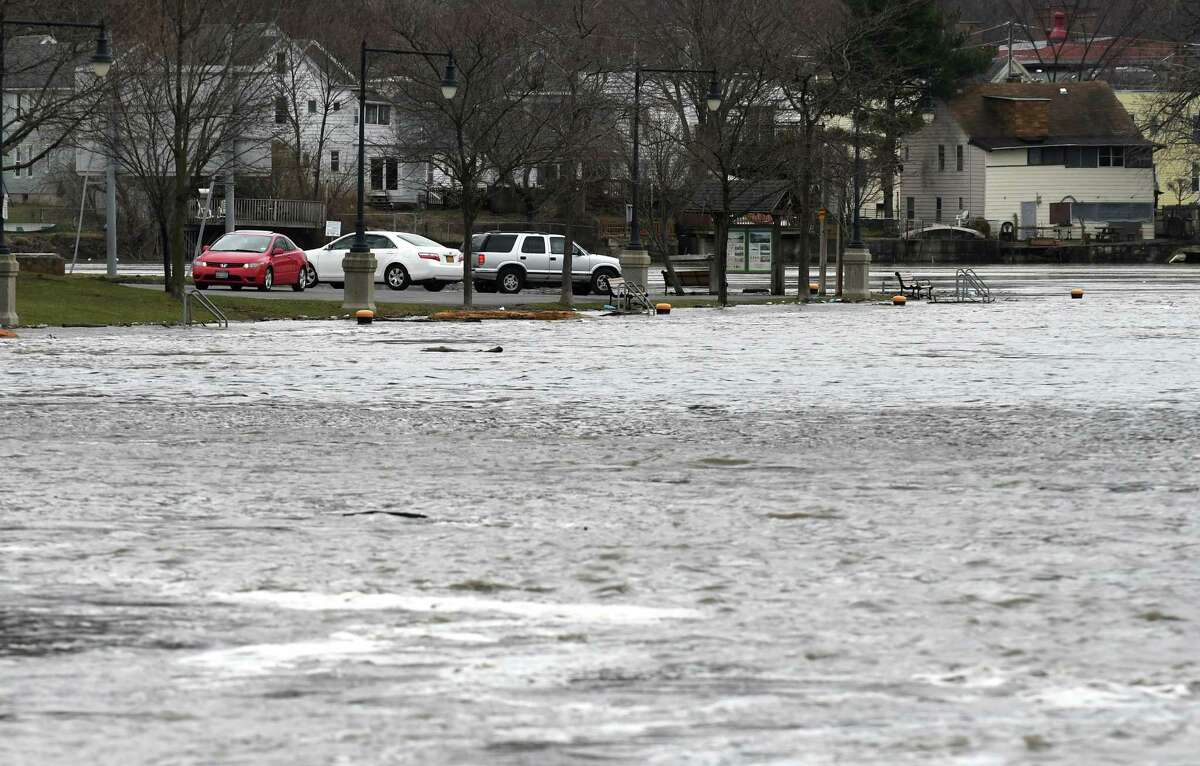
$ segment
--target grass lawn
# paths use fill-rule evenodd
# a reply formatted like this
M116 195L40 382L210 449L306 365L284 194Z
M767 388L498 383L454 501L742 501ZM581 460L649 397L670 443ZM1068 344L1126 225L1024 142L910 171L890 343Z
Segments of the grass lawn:
M170 324L181 320L180 303L162 291L133 287L111 281L101 276L74 276L58 277L22 273L17 279L17 310L22 326ZM348 316L337 302L297 299L273 300L209 292L205 294L218 305L231 321L302 318L317 319ZM383 318L427 316L455 307L446 305L379 302L377 298L377 316ZM669 302L675 308L712 308L716 304L710 299L671 296L654 300ZM756 296L730 301L738 304L785 303L794 302L795 298ZM531 310L551 310L561 308L557 303L543 302L535 304L519 304L519 308ZM582 303L581 308L601 308L595 300ZM208 318L202 307L194 306L197 318Z
M17 283L17 310L22 326L45 325L119 325L177 323L181 318L181 304L164 292L127 286L92 276L58 277L38 275L19 275ZM298 318L325 318L344 315L340 304L328 301L312 300L274 300L227 296L206 293L232 321ZM377 303L377 317L424 316L447 308L443 306L419 304ZM207 312L197 305L194 309L198 317L207 317Z

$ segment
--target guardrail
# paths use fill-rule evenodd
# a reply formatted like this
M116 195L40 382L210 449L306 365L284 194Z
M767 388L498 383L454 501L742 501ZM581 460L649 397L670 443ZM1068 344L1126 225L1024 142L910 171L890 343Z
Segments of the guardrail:
M235 220L238 225L251 225L276 227L323 228L326 218L326 207L324 202L309 200L236 198L234 207ZM224 200L213 200L212 216L208 220L224 219L226 211ZM196 198L190 207L193 221L201 221L203 201Z

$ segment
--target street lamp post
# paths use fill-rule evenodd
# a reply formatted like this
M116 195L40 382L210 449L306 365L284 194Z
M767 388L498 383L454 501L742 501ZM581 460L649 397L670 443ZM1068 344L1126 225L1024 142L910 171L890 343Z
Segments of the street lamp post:
M433 52L376 48L369 48L365 38L361 42L358 124L359 128L358 147L356 226L355 237L351 248L343 260L344 284L343 309L353 311L365 309L374 310L374 275L377 265L366 239L364 216L365 178L365 131L367 67L369 54L418 55L426 57L446 58L447 62L441 86L442 96L448 100L454 98L458 89L454 56L452 52Z
M864 300L869 298L869 271L871 260L870 250L862 242L860 208L862 163L861 159L860 122L860 112L857 107L853 115L854 129L853 147L854 155L852 206L852 229L851 240L843 256L845 261L843 295L847 300ZM801 275L801 290L806 289L805 284L808 275Z
M639 218L640 157L640 93L643 73L694 74L709 74L711 79L706 97L706 105L710 112L719 111L722 100L716 69L652 68L644 68L635 64L634 109L632 122L633 160L631 171L631 202L630 229L628 243L620 258L623 277L646 288L650 259L641 241Z
M19 267L7 244L4 231L8 215L8 195L3 174L3 161L0 160L0 251L0 327L15 326L19 320L15 307L16 278ZM37 27L94 29L98 31L95 52L92 59L93 70L97 77L105 77L112 65L111 41L105 23L89 24L85 23L12 20L6 19L0 10L0 102L3 98L5 69L4 29L8 27ZM0 155L4 142L4 113L0 103Z

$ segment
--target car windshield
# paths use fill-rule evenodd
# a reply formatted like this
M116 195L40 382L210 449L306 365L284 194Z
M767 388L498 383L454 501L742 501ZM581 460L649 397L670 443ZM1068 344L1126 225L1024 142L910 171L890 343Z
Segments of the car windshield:
M443 248L441 244L431 239L417 234L400 232L395 232L395 236L415 246L422 247L430 247Z
M236 233L232 233L223 236L212 245L211 249L220 252L234 252L265 253L270 244L272 238L268 235Z

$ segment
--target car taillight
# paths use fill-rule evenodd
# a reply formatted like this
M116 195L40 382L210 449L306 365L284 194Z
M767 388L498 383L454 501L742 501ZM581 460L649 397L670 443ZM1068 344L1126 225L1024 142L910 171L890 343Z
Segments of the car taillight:
M481 266L485 264L485 260L486 256L482 253L478 254L477 264Z
M418 254L420 259L431 260L439 262L441 259L439 255L433 253L421 252Z

